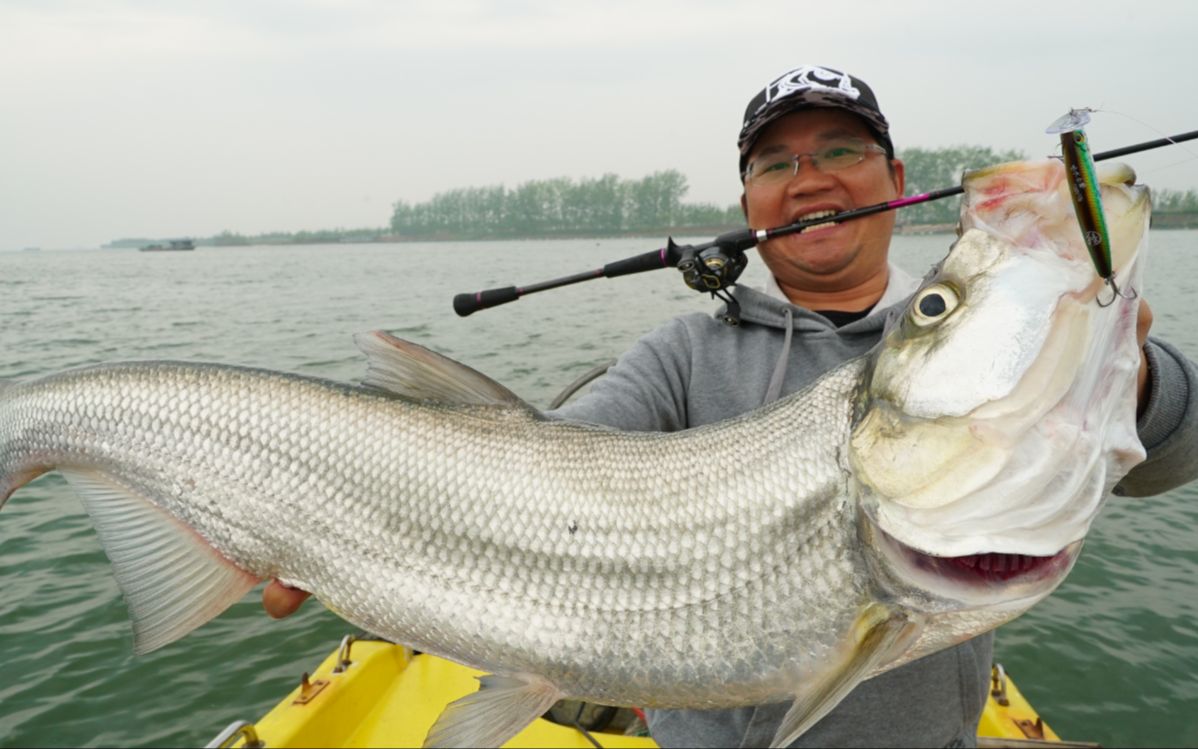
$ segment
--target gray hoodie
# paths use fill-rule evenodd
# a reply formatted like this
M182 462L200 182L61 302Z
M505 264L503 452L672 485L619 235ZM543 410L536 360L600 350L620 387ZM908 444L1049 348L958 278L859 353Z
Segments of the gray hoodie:
M887 318L901 311L918 282L892 266L887 292L867 317L837 328L823 315L786 303L775 288L771 295L742 286L734 294L741 307L741 325L734 327L720 321L720 315L689 314L670 321L639 340L588 393L550 416L602 424L628 430L675 431L727 419L799 390L839 364L866 353L880 340ZM988 633L953 648L944 650L861 683L839 706L801 737L793 746L975 746L977 724L986 701L994 635ZM1198 402L1198 369L1173 348L1154 339L1146 346L1151 374L1151 395L1137 428L1150 457L1123 480L1115 493L1140 496L1158 493L1198 477L1198 419L1191 417ZM650 732L661 746L768 746L789 705L783 704L715 711L655 710L649 713Z

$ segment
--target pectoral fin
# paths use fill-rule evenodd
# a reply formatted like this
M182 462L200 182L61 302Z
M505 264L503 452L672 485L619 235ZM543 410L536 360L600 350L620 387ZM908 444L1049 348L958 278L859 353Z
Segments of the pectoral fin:
M845 647L844 655L835 666L809 682L803 684L796 694L794 703L784 717L770 747L785 747L792 743L835 707L850 691L875 670L901 654L915 641L921 628L920 622L880 604L871 604L860 613L853 628L854 637Z
M70 484L79 494L96 530L127 604L134 631L134 650L139 655L152 651L182 637L219 614L243 597L259 580L237 567L218 553L192 529L138 493L101 475L72 471L63 471Z
M431 728L424 742L424 747L499 747L508 741L534 720L544 714L562 696L551 684L535 677L487 675L479 678L481 685L479 690L448 705Z

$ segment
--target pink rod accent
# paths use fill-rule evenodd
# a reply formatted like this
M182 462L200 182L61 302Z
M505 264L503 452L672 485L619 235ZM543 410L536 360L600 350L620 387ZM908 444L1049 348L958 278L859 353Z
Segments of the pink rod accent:
M889 202L887 205L893 208L897 208L926 201L929 197L931 193L923 193L918 195L908 197Z

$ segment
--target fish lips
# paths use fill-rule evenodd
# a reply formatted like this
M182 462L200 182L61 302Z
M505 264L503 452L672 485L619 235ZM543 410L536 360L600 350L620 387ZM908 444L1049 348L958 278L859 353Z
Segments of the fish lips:
M982 551L967 555L946 557L929 554L906 544L884 531L864 510L859 515L859 528L877 577L890 583L886 586L901 597L914 592L922 600L929 598L949 602L951 607L970 606L1001 606L1005 604L1027 605L1051 593L1067 575L1080 554L1084 540L1074 541L1050 556Z

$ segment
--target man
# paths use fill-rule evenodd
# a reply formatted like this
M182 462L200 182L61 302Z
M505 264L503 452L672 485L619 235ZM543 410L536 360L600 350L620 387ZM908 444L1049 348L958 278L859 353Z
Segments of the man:
M880 338L887 316L916 289L917 281L887 262L895 214L888 212L840 224L826 225L763 243L758 252L772 273L764 293L738 287L741 325L733 327L701 313L677 318L639 340L589 393L554 415L632 430L679 430L727 419L798 390L828 370L869 350ZM904 167L895 157L888 124L871 89L858 79L827 68L803 66L772 81L750 101L738 142L744 191L741 200L749 227L766 228L895 199L904 193ZM987 634L866 681L797 742L805 746L972 746L988 686L994 634ZM1144 345L1141 365L1139 432L1150 458L1125 479L1117 492L1139 495L1157 493L1194 478L1198 465L1198 420L1183 420L1186 409L1198 406L1198 370L1170 346L1156 341ZM650 731L662 746L767 746L789 705L780 704L720 711L650 711ZM307 595L272 583L264 593L264 604L274 616L291 613ZM1139 336L1144 344L1152 317L1143 304Z

